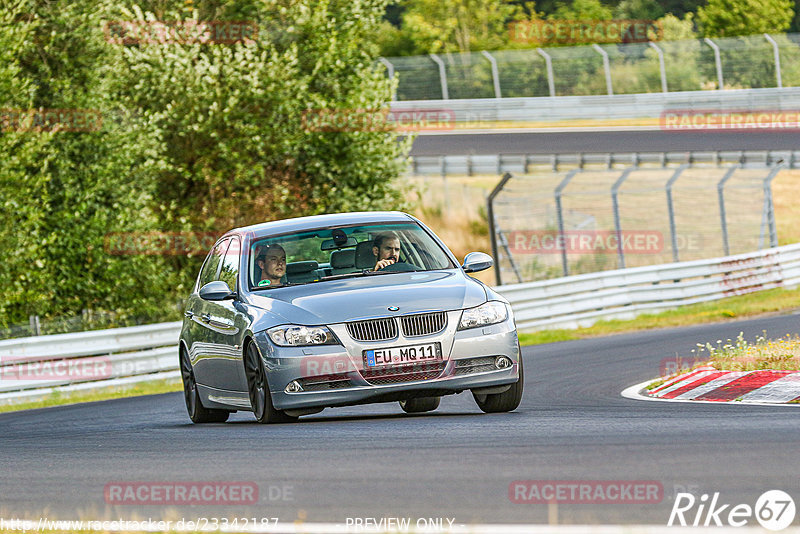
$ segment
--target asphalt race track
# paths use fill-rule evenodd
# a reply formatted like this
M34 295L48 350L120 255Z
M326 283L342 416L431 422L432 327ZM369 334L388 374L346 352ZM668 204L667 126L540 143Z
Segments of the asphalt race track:
M657 130L639 131L622 130L606 131L536 132L446 134L442 135L420 135L415 139L411 155L416 156L432 155L497 154L545 154L591 152L635 152L697 151L732 150L797 150L800 146L800 131L794 130L759 132L667 132Z
M547 523L548 505L511 503L508 488L514 480L654 480L663 486L663 500L657 504L559 504L557 511L559 523L666 524L676 491L720 492L720 502L753 504L766 489L781 489L800 499L800 464L797 460L797 445L800 440L800 406L750 406L648 402L621 398L622 389L658 375L661 359L689 355L695 343L735 337L742 330L751 341L765 329L770 338L800 331L800 315L794 314L738 322L646 332L525 348L526 391L521 407L511 414L481 415L468 393L445 398L436 413L404 416L396 403L328 410L290 425L258 426L249 413L237 413L229 423L195 426L189 422L179 393L14 413L0 414L0 517L105 518L279 517L283 521L304 520L345 523L348 517L454 518L456 523ZM105 506L104 485L123 481L254 481L259 487L260 503L248 506Z

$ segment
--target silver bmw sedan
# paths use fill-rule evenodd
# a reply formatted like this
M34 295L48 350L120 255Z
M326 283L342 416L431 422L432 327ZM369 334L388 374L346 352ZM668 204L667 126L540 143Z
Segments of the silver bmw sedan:
M193 423L223 422L236 410L252 411L261 423L286 422L333 407L397 401L404 412L415 413L436 410L441 396L469 391L483 412L506 412L518 408L523 390L522 361L513 314L507 301L489 287L467 275L493 266L492 257L480 252L469 253L461 266L443 242L418 219L402 212L365 212L314 216L270 222L229 231L217 241L204 262L186 306L178 351L187 409Z

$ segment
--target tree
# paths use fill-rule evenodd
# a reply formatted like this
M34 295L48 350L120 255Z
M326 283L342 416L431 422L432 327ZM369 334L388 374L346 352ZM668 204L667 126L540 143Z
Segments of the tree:
M119 75L115 50L104 41L100 12L103 5L81 6L67 2L18 0L3 10L0 32L0 106L6 115L0 138L0 195L4 224L0 232L5 261L0 262L0 283L4 287L0 301L0 323L9 324L27 320L29 313L44 316L81 313L82 308L112 310L124 316L152 313L156 318L165 308L161 292L170 285L159 258L111 254L104 245L110 232L143 232L155 228L156 220L150 209L152 186L151 176L154 141L135 116L119 121L119 107L108 82ZM144 294L141 287L148 287L153 293Z
M259 26L258 36L241 42L217 44L191 42L143 43L125 48L126 76L121 80L126 106L154 114L165 169L157 174L160 221L166 228L189 228L222 232L232 227L292 216L351 210L395 208L402 204L393 180L404 170L403 156L410 147L409 141L397 143L397 132L365 124L363 117L386 112L391 95L391 84L382 65L376 62L378 48L371 39L384 11L383 0L356 0L345 2L303 0L284 5L257 3L243 15ZM154 20L156 16L134 9L118 13L125 20ZM187 20L179 10L161 15L179 25L197 19L197 13ZM232 14L224 11L214 14L220 20L242 21L242 12ZM198 11L210 8L200 1Z
M615 17L620 19L643 20L655 20L665 16L664 8L655 0L622 0L614 10Z
M379 63L373 38L386 4L381 0L300 0L280 3L255 0L195 2L196 10L186 11L181 3L151 0L148 11L101 0L74 3L63 0L14 0L0 12L0 109L29 111L39 118L45 110L93 110L104 120L87 129L13 125L8 112L0 117L0 204L6 225L0 228L0 243L7 259L0 263L0 324L18 323L34 313L45 317L78 313L83 309L112 310L127 318L146 314L151 321L175 315L174 300L187 294L205 250L190 257L162 257L157 250L127 250L135 238L109 250L109 238L180 231L221 233L231 227L291 216L329 212L403 207L401 195L394 181L403 170L411 138L398 143L398 132L384 121L393 85ZM232 27L245 20L255 32L245 40L215 41L184 39L166 42L145 32L133 38L117 20L150 29L159 27L156 19L186 28L208 19Z
M407 8L403 16L402 30L417 45L414 53L467 52L478 50L492 50L504 47L508 41L507 23L520 14L520 8L511 4L506 0L408 0Z
M792 0L710 0L706 6L698 8L697 17L704 35L710 37L723 37L742 36L765 33L782 32L789 28L794 16L793 4Z
M612 18L612 12L610 8L602 4L601 0L573 0L569 5L561 3L558 7L553 15L548 18L552 19L571 20L607 20Z

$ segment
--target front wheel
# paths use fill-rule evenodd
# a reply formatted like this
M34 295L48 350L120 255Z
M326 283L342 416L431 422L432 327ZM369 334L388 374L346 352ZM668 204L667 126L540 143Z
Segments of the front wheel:
M400 407L407 413L421 413L436 410L440 403L440 397L425 397L423 398L416 398L407 400L399 401Z
M274 409L271 399L264 364L259 351L254 342L250 342L247 348L245 358L245 366L250 400L256 420L260 423L275 423L294 422L298 418L289 416L284 411Z
M523 392L524 383L523 362L521 352L520 352L518 365L519 369L519 378L517 382L511 386L511 388L502 393L494 394L480 395L473 392L473 396L479 408L486 413L492 413L509 412L515 410L520 404Z
M187 352L185 348L181 346L179 353L181 375L183 384L184 393L184 397L188 413L193 423L201 423L224 422L228 419L230 412L225 410L213 409L205 408L202 404L197 388L192 366Z

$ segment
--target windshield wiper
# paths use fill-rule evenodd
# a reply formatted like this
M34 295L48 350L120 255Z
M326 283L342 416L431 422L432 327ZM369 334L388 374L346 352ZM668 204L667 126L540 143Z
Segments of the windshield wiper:
M336 280L349 278L366 276L370 271L359 271L357 272L340 274L330 275L324 277L319 280L321 281Z
M374 275L393 274L413 272L418 271L415 269L413 270L391 270L387 271L383 270L373 271L365 271L364 274L370 276Z
M287 282L287 283L279 285L273 286L274 285L258 286L251 286L250 291L266 290L273 289L277 289L285 287L299 285L299 284Z

